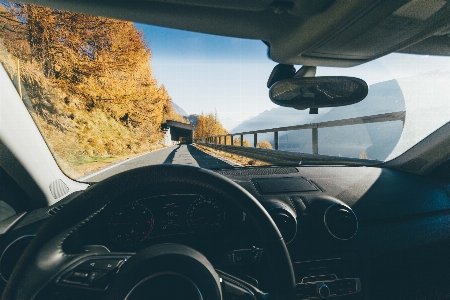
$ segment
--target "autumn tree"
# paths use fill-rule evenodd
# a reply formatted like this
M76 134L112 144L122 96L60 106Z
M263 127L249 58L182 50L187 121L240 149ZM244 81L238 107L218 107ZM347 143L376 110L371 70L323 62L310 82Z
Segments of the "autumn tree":
M237 138L235 138L234 141L234 145L240 146L241 144L241 138L239 137ZM250 143L246 140L243 141L243 146L246 147L250 147Z
M30 49L29 44L27 40L26 29L23 23L17 18L17 14L11 12L16 12L20 11L20 5L11 3L3 3L3 5L0 5L0 27L1 25L0 35L6 48L15 56L23 60L29 59L30 55Z
M194 136L196 139L208 137L229 134L223 127L218 118L217 113L210 113L206 114L202 113L202 114L198 116L198 119L195 131L194 132Z
M163 137L160 128L161 123L168 119L184 121L173 109L170 96L164 85L159 86L153 75L150 63L151 53L142 33L136 29L132 22L123 21L47 8L29 4L20 4L4 2L0 6L0 61L14 82L18 76L18 66L20 61L20 81L26 89L28 100L32 107L32 115L54 149L62 157L77 157L81 155L120 155L145 151ZM73 142L69 148L67 135L65 145L56 138L55 129L71 136ZM99 130L101 123L105 127Z
M271 144L268 141L264 140L260 142L257 142L256 148L269 149L273 149Z
M169 114L174 119L174 112L171 112L171 100L164 86L158 87L156 80L152 76L152 70L150 65L151 51L147 46L142 33L135 28L132 22L128 22L47 8L34 5L16 5L10 4L8 9L15 16L15 20L23 25L21 29L25 34L30 47L30 58L39 63L45 76L50 79L61 89L69 92L82 100L86 109L90 110L96 107L106 111L114 117L130 126L150 125L156 128L161 124L165 115Z
M369 159L368 155L366 151L363 151L359 156L360 159Z

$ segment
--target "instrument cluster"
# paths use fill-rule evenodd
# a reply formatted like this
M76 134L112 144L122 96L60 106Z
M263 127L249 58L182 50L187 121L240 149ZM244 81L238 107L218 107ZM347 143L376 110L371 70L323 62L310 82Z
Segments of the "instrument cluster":
M226 210L221 202L217 199L203 195L164 195L140 199L122 206L114 210L110 217L108 226L110 237L118 244L124 246L133 246L141 243L148 238L167 235L193 233L202 236L212 236L221 232L226 223L227 215Z

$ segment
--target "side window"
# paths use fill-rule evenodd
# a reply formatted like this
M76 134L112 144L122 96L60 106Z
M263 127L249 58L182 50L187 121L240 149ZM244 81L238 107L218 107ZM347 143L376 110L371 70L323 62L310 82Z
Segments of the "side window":
M30 204L29 198L25 193L9 175L9 174L0 167L0 222L14 215L19 212L25 211L29 208Z

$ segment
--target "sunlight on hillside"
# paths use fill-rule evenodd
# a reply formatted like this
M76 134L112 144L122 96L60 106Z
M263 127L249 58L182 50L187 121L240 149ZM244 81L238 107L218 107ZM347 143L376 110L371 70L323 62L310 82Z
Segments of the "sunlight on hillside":
M30 113L40 130L59 165L66 174L72 177L79 177L114 162L163 147L160 125L168 119L189 122L174 111L168 91L154 79L150 63L151 51L146 45L142 33L135 28L133 23L74 13L54 10L37 6L4 2L0 9L0 25L3 29L0 34L0 61L13 81Z

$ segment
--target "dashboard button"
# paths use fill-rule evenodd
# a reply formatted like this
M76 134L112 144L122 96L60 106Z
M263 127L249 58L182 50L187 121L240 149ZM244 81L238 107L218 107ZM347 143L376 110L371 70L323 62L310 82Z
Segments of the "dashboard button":
M66 283L76 284L81 285L88 285L90 281L90 279L91 271L87 270L79 269L77 268L65 276L65 277L62 281Z
M107 260L99 260L97 266L99 269L108 271L111 270L112 270L119 266L119 264L123 262L123 260L121 259L111 259Z
M123 262L123 259L99 259L97 260L90 260L83 263L80 266L84 268L93 269L105 270L106 271L112 270L119 266L120 263Z

